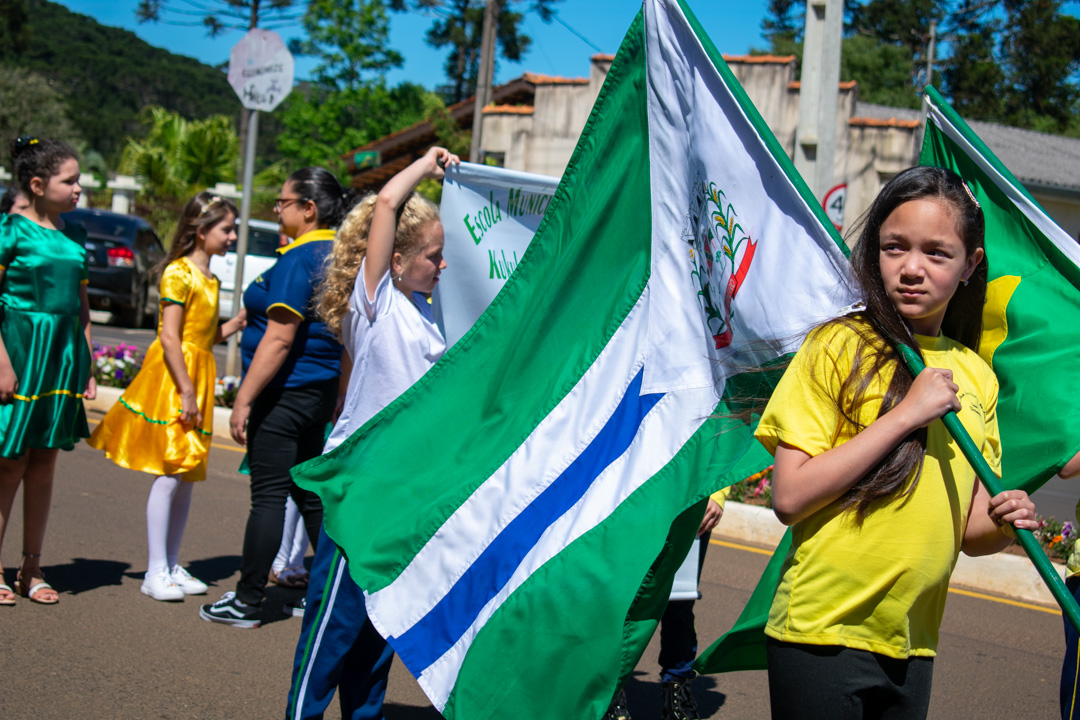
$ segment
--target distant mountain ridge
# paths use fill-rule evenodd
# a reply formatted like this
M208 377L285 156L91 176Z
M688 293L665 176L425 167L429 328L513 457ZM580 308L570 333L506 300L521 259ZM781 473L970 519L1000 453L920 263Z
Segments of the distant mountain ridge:
M62 5L44 0L29 0L25 51L18 51L10 33L0 34L0 63L25 68L47 77L66 98L71 118L90 147L113 159L118 155L125 137L138 129L137 114L146 105L159 105L190 118L201 118L213 114L237 115L241 106L227 80L225 71L148 44L128 30L103 25L90 17L72 12Z

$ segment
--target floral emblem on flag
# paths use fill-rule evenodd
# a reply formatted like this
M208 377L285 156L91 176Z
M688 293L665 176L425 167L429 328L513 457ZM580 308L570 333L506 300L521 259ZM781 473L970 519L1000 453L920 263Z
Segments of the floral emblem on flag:
M757 242L752 240L738 222L734 206L714 182L697 181L694 186L696 190L691 203L683 233L683 241L687 243L692 270L690 275L696 281L706 327L714 341L716 350L726 347L732 342L733 302L747 275L755 254Z

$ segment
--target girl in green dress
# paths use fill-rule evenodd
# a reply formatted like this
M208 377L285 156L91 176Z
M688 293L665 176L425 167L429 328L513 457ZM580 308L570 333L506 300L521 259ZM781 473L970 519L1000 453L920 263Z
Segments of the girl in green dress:
M30 200L29 208L0 218L0 543L9 518L16 490L23 483L23 552L15 591L34 602L48 605L58 602L58 593L45 582L39 564L48 516L57 451L72 449L76 441L89 435L82 399L92 399L97 392L91 373L90 326L86 286L88 275L86 249L63 234L60 214L74 209L81 192L79 166L73 150L64 143L24 136L11 143L15 181ZM16 596L0 577L0 605L14 605Z

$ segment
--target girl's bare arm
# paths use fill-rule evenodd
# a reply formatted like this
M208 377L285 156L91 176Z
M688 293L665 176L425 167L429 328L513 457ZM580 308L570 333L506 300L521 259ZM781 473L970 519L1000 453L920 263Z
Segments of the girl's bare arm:
M185 425L201 425L202 418L198 406L195 390L184 360L182 345L182 326L185 309L183 305L167 302L162 309L162 324L160 337L165 365L181 399L181 412L180 421Z
M828 505L843 495L886 457L911 432L930 423L950 410L959 410L958 387L952 381L951 371L928 367L917 377L907 395L894 409L872 423L850 440L815 456L811 456L797 447L781 442L776 452L772 491L774 511L779 520L787 525L794 524Z
M441 179L444 175L443 168L449 163L459 163L458 157L443 148L433 147L424 155L393 177L378 194L373 213L364 263L364 281L368 296L373 298L379 282L390 267L393 254L398 209L404 204L419 182L425 178Z

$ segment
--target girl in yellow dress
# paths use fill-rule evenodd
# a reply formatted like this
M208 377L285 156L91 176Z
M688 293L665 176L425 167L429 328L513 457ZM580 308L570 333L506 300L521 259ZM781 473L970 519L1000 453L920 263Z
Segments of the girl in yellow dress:
M120 466L156 475L147 503L148 568L140 592L157 600L182 600L185 594L205 594L208 586L191 576L178 562L178 553L189 510L193 483L205 479L205 464L211 442L216 372L212 346L244 327L244 312L218 327L219 280L209 273L210 255L223 254L235 237L236 208L232 202L204 190L186 204L167 256L155 270L161 273L158 339L151 344L139 373L87 441Z

